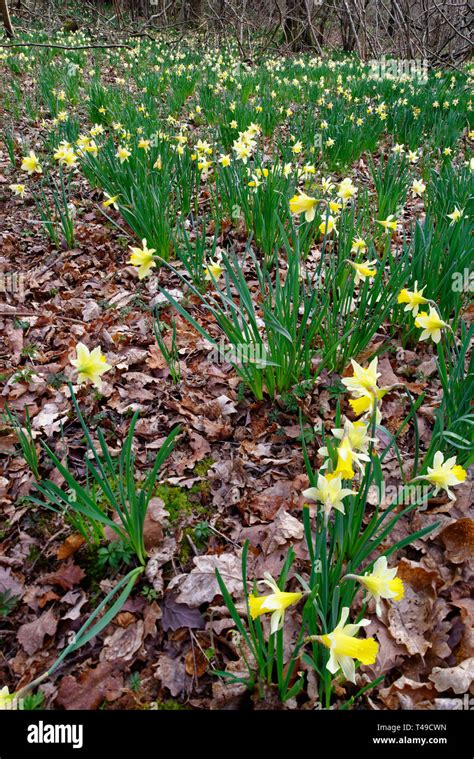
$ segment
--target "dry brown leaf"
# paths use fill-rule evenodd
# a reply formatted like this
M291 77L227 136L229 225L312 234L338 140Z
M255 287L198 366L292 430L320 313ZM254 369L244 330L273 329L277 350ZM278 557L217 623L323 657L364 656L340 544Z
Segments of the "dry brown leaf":
M468 518L463 518L446 527L440 534L446 549L446 556L448 560L456 564L473 559L474 557L474 521Z
M59 548L56 556L58 560L65 560L71 556L85 543L85 539L79 534L74 534L69 536L68 536L64 542Z
M442 692L451 689L457 694L467 693L474 679L474 656L454 667L448 668L435 667L428 678L434 683L437 691Z
M176 598L177 602L193 607L197 607L204 603L211 602L220 592L216 577L216 569L218 569L229 593L236 596L242 595L243 590L241 572L241 563L239 557L234 554L225 553L220 555L210 555L193 557L193 561L195 566L189 574L178 575L169 582L168 591L173 589L179 593Z
M81 568L74 564L73 560L70 557L67 562L60 566L56 572L47 575L42 578L44 582L60 586L65 590L69 590L80 583L85 578L85 573Z
M58 623L58 619L51 607L39 617L31 622L21 625L18 631L17 638L27 654L31 655L42 648L44 640L47 635L51 636L55 634Z
M100 662L95 668L86 670L80 674L78 678L68 675L61 679L58 695L56 701L63 708L67 710L94 710L99 708L104 701L113 701L121 696L123 688L123 677L120 672L120 666L107 662Z

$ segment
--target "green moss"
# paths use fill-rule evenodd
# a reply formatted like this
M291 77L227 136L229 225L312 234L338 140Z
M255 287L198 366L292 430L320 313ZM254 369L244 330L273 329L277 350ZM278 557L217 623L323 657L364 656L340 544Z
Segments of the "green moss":
M167 699L169 700L155 702L157 710L186 710L186 707L182 705L178 702L173 699Z
M163 484L156 487L156 495L163 500L165 507L169 513L169 519L170 523L174 523L178 521L181 516L188 514L192 514L194 505L190 500L187 491L180 487Z
M215 462L211 457L207 457L202 460L195 465L193 472L198 476L204 477Z

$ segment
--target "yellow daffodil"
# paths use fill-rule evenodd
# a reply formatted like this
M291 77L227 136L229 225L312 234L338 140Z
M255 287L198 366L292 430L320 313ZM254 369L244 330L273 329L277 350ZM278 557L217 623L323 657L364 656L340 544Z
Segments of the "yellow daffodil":
M326 666L330 674L335 674L341 670L348 681L355 683L355 660L360 661L364 666L375 663L379 647L374 638L356 639L360 627L364 627L370 624L369 620L364 619L354 624L346 624L349 616L349 607L343 607L339 623L333 631L327 634L315 636L311 636L306 640L315 640L330 650L330 656Z
M344 178L338 187L337 195L345 202L357 194L357 189L352 182L351 178Z
M401 155L405 152L405 148L403 144L398 144L398 143L392 148L392 152L397 155Z
M430 306L430 310L429 313L424 312L420 312L415 321L415 325L423 330L419 338L420 342L421 341L431 338L436 344L440 342L441 336L441 330L447 327L447 323L442 320L434 307Z
M376 614L380 617L382 613L381 599L391 599L398 601L402 599L404 595L404 588L403 583L400 578L396 577L397 573L397 568L389 569L387 565L387 558L383 556L376 560L372 573L367 573L363 575L356 575L350 574L346 575L344 579L353 579L358 581L367 589L369 596L374 598L376 607Z
M365 262L358 263L348 260L347 261L351 267L355 269L356 273L355 278L355 283L356 285L364 281L368 278L371 278L375 276L377 271L374 267L376 260Z
M369 437L369 429L367 424L361 421L352 422L346 418L343 428L336 428L331 431L334 437L341 441L337 449L338 459L336 471L340 473L345 479L354 477L351 463L355 462L363 473L364 469L364 464L370 460L368 454L368 446L370 442L375 442L375 439ZM328 456L328 450L326 446L317 451L322 455Z
M336 225L335 218L330 215L323 220L319 226L319 230L320 234L324 236L330 234L334 231L336 231Z
M15 708L16 695L15 691L10 695L8 686L4 686L0 691L0 710L9 710Z
M230 165L231 161L231 156L228 154L221 154L219 158L219 162L223 167L227 167Z
M413 291L409 291L408 289L402 289L398 297L398 304L406 304L404 311L409 312L411 311L414 317L416 317L419 310L419 306L429 302L423 295L424 288L417 290L418 284L416 280Z
M424 193L426 191L426 187L425 183L421 180L414 180L411 188L413 196L417 196L421 197Z
M138 149L142 149L146 152L148 152L150 148L151 141L147 139L140 139L138 143Z
M376 423L380 425L381 417L380 402L388 390L380 389L375 394L368 392L358 397L349 400L349 403L356 416L366 415L367 417L371 417L376 407Z
M116 154L115 154L118 159L119 157L120 163L128 162L128 160L131 154L131 152L127 147L123 146L119 146L117 149Z
M68 143L62 143L56 150L53 157L60 163L58 164L71 167L75 167L77 164L77 157L72 148Z
M415 164L418 162L419 158L418 152L410 150L408 152L408 161L409 159L410 163Z
M360 237L356 237L352 239L351 253L355 254L360 253L364 254L367 249L367 244L364 239Z
M420 475L412 481L426 480L435 486L434 495L436 496L440 490L445 490L450 499L455 499L449 488L460 484L465 481L467 474L466 470L461 466L456 464L456 456L452 457L444 461L444 456L441 451L437 451L434 456L432 467L428 467L427 474Z
M271 634L275 633L283 627L285 610L290 606L295 604L302 598L302 592L296 592L293 593L281 591L277 584L269 574L265 573L263 583L273 591L271 594L259 596L251 594L248 597L250 615L253 620L266 613L272 613L270 629Z
M387 234L389 234L393 231L397 230L398 221L393 215L389 215L386 220L378 220L375 222L384 227Z
M78 373L78 383L90 382L99 389L102 387L101 375L113 367L106 362L106 356L102 353L99 345L90 352L86 345L79 341L76 346L76 354L77 358L71 360L71 364L75 367Z
M104 195L106 199L103 201L102 206L105 208L111 206L115 209L118 210L118 208L117 201L120 196L120 194L119 194L112 196L108 194L108 193L104 191Z
M153 256L157 249L148 249L147 244L145 237L142 241L142 248L129 246L132 253L128 262L129 263L138 268L138 277L140 281L151 273L151 269L156 266L156 262Z
M323 178L321 181L321 189L326 193L331 193L335 186L330 177L327 178Z
M311 500L323 504L325 522L327 522L332 509L339 511L344 515L345 511L343 500L346 496L356 494L352 490L342 487L342 474L332 477L319 474L317 481L317 487L311 487L303 491L303 496Z
M450 226L451 226L456 223L462 218L464 213L464 209L460 209L456 206L453 212L446 215L451 219L451 223Z
M205 281L211 281L218 280L221 275L226 269L221 265L221 259L219 256L215 261L211 261L208 265L204 264L205 276Z
M9 184L9 189L16 195L22 197L24 197L26 190L26 186L22 184L11 184L10 186Z
M295 215L303 213L305 214L305 220L310 223L314 218L318 201L316 198L311 197L301 191L299 194L295 194L289 201L290 209L291 213Z
M378 359L376 356L366 369L365 369L353 359L351 359L351 363L353 370L353 376L344 378L343 377L342 382L349 391L355 393L364 393L365 391L376 392L377 388L377 381L380 376L380 372L377 371L378 367Z
M35 154L33 150L30 150L28 156L22 158L22 162L21 169L27 172L29 176L34 173L42 173L42 169L38 159Z

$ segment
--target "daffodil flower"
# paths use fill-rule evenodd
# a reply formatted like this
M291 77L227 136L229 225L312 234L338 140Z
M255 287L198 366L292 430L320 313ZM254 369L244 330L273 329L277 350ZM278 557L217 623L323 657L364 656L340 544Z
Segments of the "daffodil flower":
M330 650L330 656L326 667L331 674L335 674L341 670L347 680L355 684L355 660L359 661L364 665L369 665L375 663L379 647L374 638L356 639L359 629L370 624L370 620L364 619L354 624L346 624L349 614L349 607L343 607L339 623L332 632L322 635L311 636L306 640L317 641Z
M447 217L451 219L451 223L450 226L451 226L456 223L463 217L464 213L464 209L461 209L456 206L453 212L449 214L447 214Z
M323 220L319 226L319 230L320 234L324 236L330 234L334 231L336 231L336 225L334 217L330 215L325 219Z
M415 325L423 330L419 338L420 342L421 341L431 338L436 344L440 342L441 336L441 330L447 327L447 323L442 320L434 307L430 306L430 310L429 313L421 312L420 313L415 320Z
M334 509L344 514L345 510L343 499L349 495L354 495L355 492L347 488L342 488L342 477L340 474L332 477L319 474L317 481L317 487L311 487L303 491L303 496L315 502L321 503L324 509L325 523L327 524L331 510Z
M211 261L208 265L204 264L205 276L205 281L211 281L218 280L221 275L225 270L223 266L221 266L221 258L219 257L215 261Z
M9 188L14 194L23 198L25 194L26 188L26 186L22 184L12 184L8 186L10 187Z
M9 710L14 708L15 704L16 697L16 693L14 692L10 695L8 686L4 686L0 691L0 710Z
M389 215L386 220L378 220L375 222L384 227L387 234L389 234L393 231L397 230L398 221L393 215Z
M391 599L398 601L402 599L404 595L404 588L402 580L397 577L397 568L393 568L389 569L387 565L387 558L384 556L377 558L372 572L361 575L348 574L343 578L356 580L362 584L368 592L369 597L374 597L376 608L376 614L380 617L382 613L381 599Z
M338 187L337 195L345 202L353 197L357 194L357 189L350 178L344 178Z
M132 253L128 262L134 266L138 267L138 277L140 281L151 273L151 269L157 265L153 255L156 251L156 249L148 249L147 244L147 240L144 238L142 242L143 249L129 246Z
M375 394L368 391L358 397L349 400L349 404L357 417L363 415L370 418L376 410L376 424L380 424L382 418L380 406L380 403L383 397L388 391L385 389L379 389Z
M365 252L367 248L367 244L363 238L359 237L355 237L352 241L351 252L356 254L360 252L361 253L365 253Z
M375 393L377 389L377 381L380 376L380 372L377 371L378 367L378 359L376 356L366 369L365 369L353 359L351 359L351 363L353 370L353 376L344 378L342 379L342 383L349 391L354 392L362 393L368 390Z
M290 209L291 213L295 215L303 213L305 214L305 220L310 223L314 218L318 201L316 198L311 197L301 191L299 194L295 194L289 201Z
M78 383L90 382L100 390L102 386L101 375L113 367L106 362L106 356L102 353L99 345L90 352L86 345L79 341L76 346L76 354L77 358L71 360L71 364L75 367L78 373Z
M369 278L373 278L376 274L377 270L374 267L376 263L376 260L365 262L358 263L348 260L347 261L353 269L354 268L356 273L354 281L356 285L364 281Z
M263 583L273 591L271 594L259 596L251 594L248 597L250 615L253 620L266 613L271 613L270 633L273 634L283 627L285 610L290 606L296 604L301 598L303 594L300 592L293 593L281 591L277 584L269 573L265 573Z
M112 206L114 209L119 210L118 208L117 201L120 196L120 194L119 194L112 196L106 192L104 191L105 200L103 201L102 206L105 208Z
M22 162L21 169L27 172L29 176L34 173L42 173L42 169L38 159L35 154L33 150L30 150L28 156L22 158Z
M433 494L436 496L440 490L444 490L450 499L456 498L449 488L456 486L465 481L467 474L466 470L456 463L456 457L451 457L445 461L442 451L437 451L434 456L432 467L428 467L427 473L417 477L412 481L426 480L436 487Z
M123 146L119 146L117 149L116 154L115 154L118 159L119 157L120 163L128 162L128 160L131 154L131 152L128 148Z
M414 317L416 317L418 313L420 304L421 305L427 304L429 302L423 295L424 288L418 291L418 283L416 280L413 291L410 291L406 289L402 289L398 297L398 304L406 304L404 311L409 312L411 311Z
M412 189L412 195L421 197L424 193L426 191L426 187L425 183L421 180L414 180L412 184L411 191Z
M337 449L338 459L337 466L334 474L340 474L345 479L352 479L354 475L352 464L354 461L363 473L366 464L370 459L368 452L368 446L370 442L375 442L374 438L369 437L368 430L368 425L362 421L357 421L353 423L346 418L343 428L336 428L331 431L334 436L340 443ZM318 453L322 456L329 457L329 452L327 447L322 447L318 449ZM327 467L328 461L321 468Z

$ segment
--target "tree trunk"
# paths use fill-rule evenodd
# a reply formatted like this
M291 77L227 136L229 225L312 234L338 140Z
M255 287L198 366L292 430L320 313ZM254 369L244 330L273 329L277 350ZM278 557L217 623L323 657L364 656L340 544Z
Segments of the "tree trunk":
M308 22L305 0L287 0L286 5L286 11L284 23L284 33L287 42L295 52L307 47L312 47L313 43L311 32Z
M0 0L0 9L7 36L10 39L14 37L14 32L9 13L8 5L6 0Z

